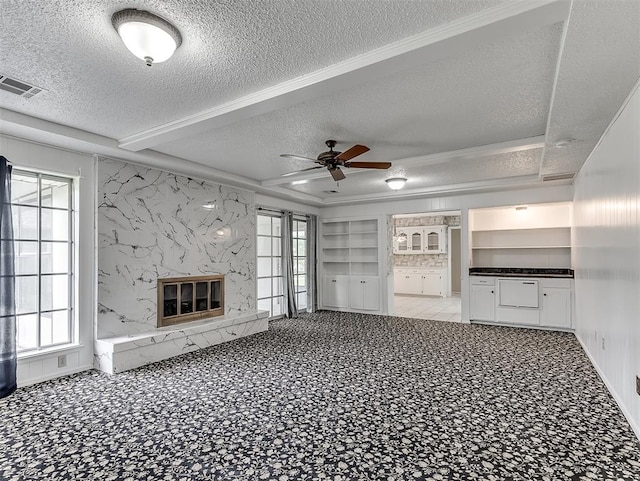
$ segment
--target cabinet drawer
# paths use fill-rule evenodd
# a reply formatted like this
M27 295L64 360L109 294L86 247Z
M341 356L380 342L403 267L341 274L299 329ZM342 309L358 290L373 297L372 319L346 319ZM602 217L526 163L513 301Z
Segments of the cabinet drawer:
M544 278L540 280L541 287L546 288L565 288L570 289L572 280L568 278Z
M495 285L495 278L493 277L470 276L471 284L473 285Z

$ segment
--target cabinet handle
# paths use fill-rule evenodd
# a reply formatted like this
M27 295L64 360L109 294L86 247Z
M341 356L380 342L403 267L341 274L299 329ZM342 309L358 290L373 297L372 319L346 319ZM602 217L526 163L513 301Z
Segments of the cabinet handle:
M529 285L535 285L535 282L522 282L522 284Z
M494 293L493 289L491 292L492 293Z
M546 292L545 294L544 292L543 296L547 296Z
M337 281L335 280L330 281L335 283Z

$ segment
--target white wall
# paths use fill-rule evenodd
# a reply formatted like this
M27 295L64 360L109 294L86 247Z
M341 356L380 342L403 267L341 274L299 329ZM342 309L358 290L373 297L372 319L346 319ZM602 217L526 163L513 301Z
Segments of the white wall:
M18 385L23 386L87 369L93 368L93 331L95 315L95 282L96 276L94 215L95 209L95 162L91 155L81 154L6 137L0 135L0 153L10 160L16 169L36 170L74 178L74 206L76 211L75 224L78 239L77 246L76 282L78 293L76 301L77 327L76 337L77 345L65 348L58 348L27 356L20 356L18 360ZM58 355L67 355L67 367L58 368Z
M469 322L469 284L468 268L470 264L468 225L469 218L468 211L473 208L506 206L552 202L570 201L573 196L572 185L561 185L532 189L510 190L499 192L492 192L436 197L430 197L393 201L386 200L377 203L357 204L342 206L328 207L320 209L320 217L324 219L351 217L379 216L384 214L387 219L389 215L396 214L461 211L461 246L462 254L461 263L463 271L461 284L462 320ZM392 298L393 292L392 288L386 290ZM383 251L391 252L390 248L382 246Z
M577 335L640 439L640 397L635 391L635 376L640 373L640 221L639 217L640 197L640 92L637 84L634 93L595 149L575 180L573 259L575 272Z

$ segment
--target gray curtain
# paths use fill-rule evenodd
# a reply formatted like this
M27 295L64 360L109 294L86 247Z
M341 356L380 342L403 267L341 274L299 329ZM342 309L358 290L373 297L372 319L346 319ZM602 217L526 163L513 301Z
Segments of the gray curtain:
M13 231L11 205L11 172L12 168L5 157L0 156L0 398L8 396L15 391L17 386L16 375L17 362L16 345L15 290L14 253Z
M284 295L286 302L286 310L285 315L289 318L298 318L295 288L295 284L293 264L293 213L289 211L284 211L282 217L282 263L284 278Z
M307 223L307 307L308 312L317 312L317 284L316 286L317 277L317 216L313 215L306 215Z

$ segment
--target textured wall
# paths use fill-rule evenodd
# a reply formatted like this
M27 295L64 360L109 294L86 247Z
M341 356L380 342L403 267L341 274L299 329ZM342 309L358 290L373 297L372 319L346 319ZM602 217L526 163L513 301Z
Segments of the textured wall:
M635 376L640 373L640 245L640 136L640 91L636 90L631 99L580 172L575 182L574 213L573 265L575 270L576 306L576 332L592 359L606 379L609 386L634 426L636 433L640 438L640 397L635 391Z
M154 330L156 325L157 278L218 273L225 275L225 314L234 314L255 308L255 215L254 194L230 187L210 183L117 161L101 160L98 166L98 242L98 338L135 334ZM208 201L215 201L218 209L208 210L201 207Z
M440 254L393 254L393 260L394 266L401 267L446 267L448 264L448 236L445 232L444 241L447 246L446 253ZM460 216L422 216L424 217L400 218L393 219L395 227L433 225L460 226Z

